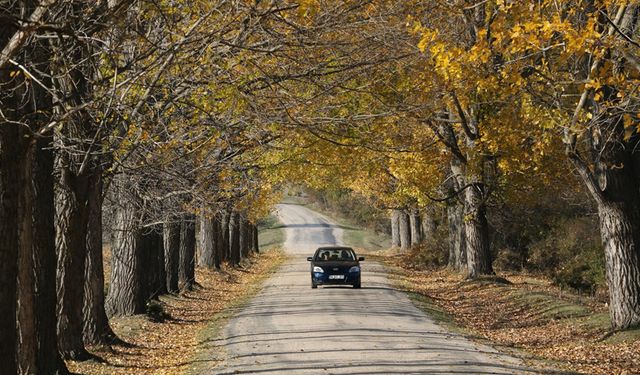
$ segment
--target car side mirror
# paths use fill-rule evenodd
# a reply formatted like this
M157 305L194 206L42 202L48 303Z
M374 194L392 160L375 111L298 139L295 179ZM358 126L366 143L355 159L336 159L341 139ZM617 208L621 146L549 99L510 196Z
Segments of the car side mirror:
M307 261L312 261L313 259L313 257L307 257Z
M358 261L363 261L366 259L364 257L360 257L359 256Z

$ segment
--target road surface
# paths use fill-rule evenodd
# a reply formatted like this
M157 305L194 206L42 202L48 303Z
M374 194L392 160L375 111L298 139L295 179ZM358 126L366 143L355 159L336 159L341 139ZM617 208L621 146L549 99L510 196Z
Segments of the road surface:
M285 226L286 236L285 250L292 256L266 283L262 291L228 323L218 344L224 346L228 358L211 372L217 374L274 374L279 373L302 374L449 374L458 373L481 374L513 374L528 373L519 360L502 355L490 347L478 344L445 330L412 304L406 295L392 287L382 266L374 262L363 261L362 289L347 287L322 287L311 290L309 265L306 259L318 246L342 244L342 230L325 217L300 205L280 204L277 208L278 217Z

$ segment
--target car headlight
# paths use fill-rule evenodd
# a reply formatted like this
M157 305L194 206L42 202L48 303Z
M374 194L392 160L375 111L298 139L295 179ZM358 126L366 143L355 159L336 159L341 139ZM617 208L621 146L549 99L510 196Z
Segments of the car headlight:
M350 272L360 272L360 267L358 266L354 266L350 268L349 271Z
M314 265L313 272L322 273L325 271L320 267L318 266L315 266Z

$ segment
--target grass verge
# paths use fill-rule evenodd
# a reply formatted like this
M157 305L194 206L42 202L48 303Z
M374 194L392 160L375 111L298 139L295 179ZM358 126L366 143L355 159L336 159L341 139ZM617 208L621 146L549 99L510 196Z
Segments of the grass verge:
M268 250L273 248L277 248L282 246L285 240L285 235L283 227L276 216L272 214L260 221L258 225L259 235L259 246L261 250Z
M91 374L176 374L190 372L193 368L201 366L213 367L219 358L200 356L203 337L209 337L208 333L216 324L220 325L225 315L233 312L233 307L258 291L265 278L287 258L282 251L274 249L252 257L245 261L242 268L225 267L221 272L197 268L196 279L201 286L179 296L161 296L162 307L172 317L161 323L150 321L146 315L112 319L110 322L117 335L132 346L113 346L106 348L89 348L103 361L68 362L69 369L74 373Z
M486 340L494 346L511 354L520 356L530 367L562 370L572 373L605 374L640 374L640 329L609 334L610 324L606 306L595 299L570 293L556 287L548 280L527 275L501 275L505 278L489 277L473 281L464 280L460 275L446 270L419 271L408 267L402 256L386 253L374 256L389 267L391 278L399 288L406 291L416 304L448 328L482 340Z

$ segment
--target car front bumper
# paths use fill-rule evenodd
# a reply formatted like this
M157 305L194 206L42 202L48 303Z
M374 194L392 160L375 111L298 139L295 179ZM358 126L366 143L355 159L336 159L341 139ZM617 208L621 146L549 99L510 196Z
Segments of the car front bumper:
M315 272L312 275L312 280L313 284L318 285L351 285L360 284L360 272L352 272L340 274L331 274ZM336 275L341 275L345 278L330 278Z

